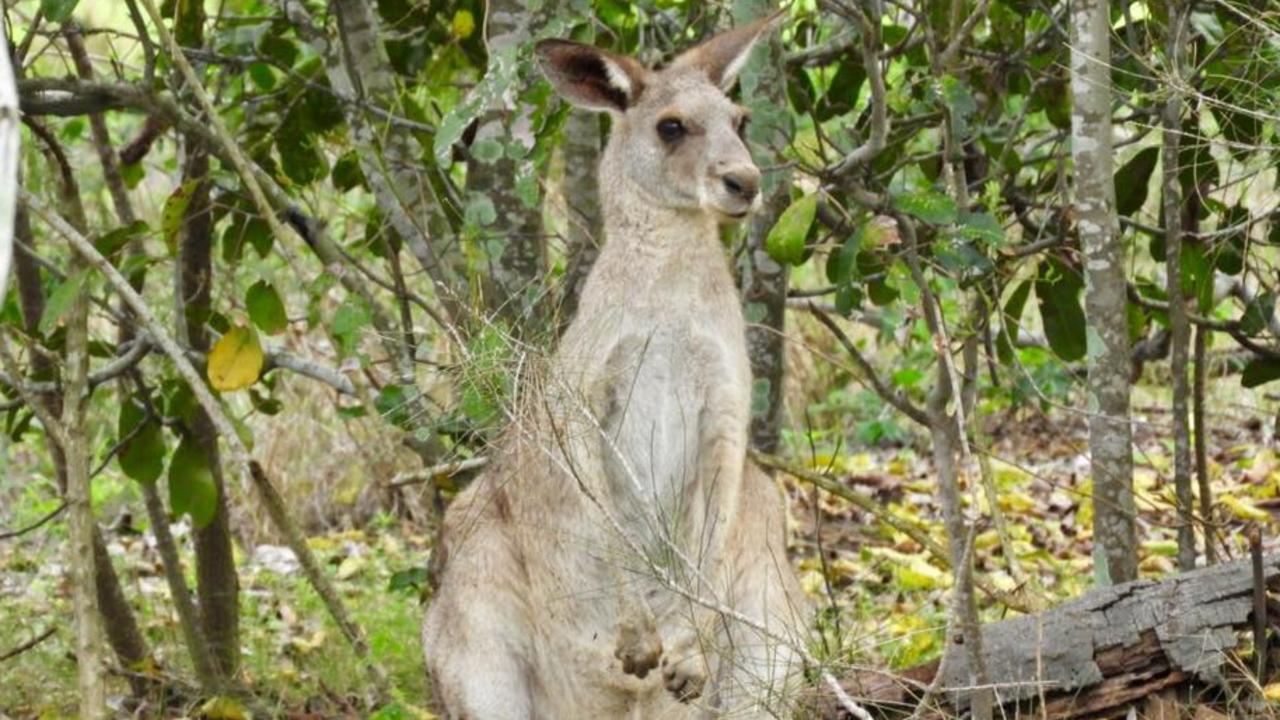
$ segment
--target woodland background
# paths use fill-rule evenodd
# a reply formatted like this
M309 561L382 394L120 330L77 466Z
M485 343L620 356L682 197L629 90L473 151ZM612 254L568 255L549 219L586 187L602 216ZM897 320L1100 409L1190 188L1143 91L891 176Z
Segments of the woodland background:
M575 38L659 64L701 37L770 12L770 2L457 0L5 0L3 13L22 111L20 197L12 278L0 310L0 714L30 716L427 717L432 707L417 637L437 517L483 461L528 368L553 345L602 241L593 165L608 134L608 119L568 109L537 74L530 48L538 37ZM1271 548L1279 505L1280 318L1274 313L1280 277L1280 7L1272 0L1083 0L797 0L745 69L736 96L753 112L748 137L765 176L765 211L723 237L742 286L754 375L752 445L790 496L793 560L818 607L812 653L839 674L854 667L908 668L939 656L948 633L1045 607L1098 586L1247 556L1251 526ZM1270 712L1239 697L1219 704L1223 712ZM1251 695L1275 696L1264 675Z

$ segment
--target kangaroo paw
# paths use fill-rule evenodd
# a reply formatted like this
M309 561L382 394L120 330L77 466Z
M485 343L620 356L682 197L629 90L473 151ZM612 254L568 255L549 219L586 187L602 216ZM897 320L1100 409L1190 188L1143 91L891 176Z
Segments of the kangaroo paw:
M707 681L707 676L703 660L695 644L681 648L682 652L668 653L662 660L662 669L665 688L681 702L689 702L701 696Z
M653 629L644 630L628 626L620 629L618 641L614 656L622 662L622 668L625 673L644 679L650 671L658 666L662 653L661 639Z

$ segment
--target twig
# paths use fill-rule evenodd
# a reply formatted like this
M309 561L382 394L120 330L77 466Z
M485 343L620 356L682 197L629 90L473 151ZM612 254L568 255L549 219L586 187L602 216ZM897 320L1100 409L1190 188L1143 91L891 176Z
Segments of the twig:
M391 488L397 488L432 481L440 477L448 478L460 473L484 467L489 463L489 458L483 456L442 463L411 472L397 474L387 485Z
M1 655L0 656L0 662L4 662L17 656L33 648L56 633L56 626L52 626L38 636Z
M884 383L875 370L850 339L826 312L810 301L807 305L812 315L832 333L863 374L863 381L869 384L878 395L912 420L925 427L929 427L929 418L926 412L914 404L903 393L894 390Z
M30 525L17 530L0 533L0 540L6 540L16 538L29 533L43 526L58 516L65 510L67 506L64 500L58 507Z

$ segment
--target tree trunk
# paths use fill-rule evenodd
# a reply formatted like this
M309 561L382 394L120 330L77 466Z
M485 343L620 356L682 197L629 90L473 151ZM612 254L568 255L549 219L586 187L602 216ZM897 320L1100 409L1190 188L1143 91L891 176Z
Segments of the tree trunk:
M1088 327L1088 378L1089 438L1093 484L1095 576L1103 584L1133 580L1137 573L1129 407L1130 385L1124 249L1116 218L1111 139L1110 24L1105 0L1078 0L1071 13L1072 154L1075 170L1074 203L1081 244L1085 254L1086 312Z
M95 551L95 522L91 501L86 415L89 359L88 352L88 323L89 289L82 286L66 317L65 390L60 427L66 474L66 497L69 529L68 560L72 582L76 631L76 653L80 716L92 720L107 717L105 702L105 675L101 644L103 626L98 599L96 574L99 556ZM73 256L68 268L69 277L87 270L87 264Z
M488 162L473 155L468 158L466 187L469 199L483 196L493 203L496 220L479 230L489 263L485 285L485 306L489 313L506 319L510 324L508 331L532 338L545 329L548 303L542 295L542 281L546 266L544 236L540 205L527 205L518 192L518 183L522 177L532 181L536 168L529 159L514 160L506 150L508 145L520 144L524 153L532 150L531 106L509 103L503 95L487 108L479 120L471 147L487 142L499 142L504 150L498 158ZM490 72L495 72L499 63L513 63L518 49L529 42L548 14L548 10L536 11L520 0L491 0L487 3L485 23Z
M761 187L763 209L748 223L747 248L739 265L745 316L747 321L747 344L753 378L750 435L752 446L766 452L775 452L778 446L783 407L783 385L785 365L785 314L789 267L776 262L766 252L765 241L769 231L789 204L792 173L787 168L771 172L766 169L784 163L782 151L793 134L789 115L777 109L786 106L781 45L777 36L771 36L768 42L761 42L740 75L742 101L751 110L753 122L748 128L748 140L758 166L765 170ZM763 0L736 0L733 13L736 26L770 14L773 5Z
M1046 611L984 626L985 654L992 682L1003 684L1000 700L1006 717L1065 718L1123 718L1136 701L1168 687L1195 682L1218 688L1239 663L1233 652L1240 644L1240 632L1248 628L1254 604L1254 576L1249 559L1192 571L1163 581L1141 580L1100 588ZM844 681L850 694L881 705L912 703L910 685L933 683L939 670L939 661L904 670L899 678L863 671ZM967 659L960 648L948 648L944 681L963 682ZM1264 587L1274 593L1280 585L1280 557L1272 556L1263 563ZM1274 601L1268 601L1267 621L1274 625L1279 619ZM833 707L821 714L838 717Z
M229 525L227 494L219 456L217 431L205 410L198 406L193 409L190 424L185 430L206 454L216 489L216 510L211 522L193 532L196 561L197 591L203 632L221 676L235 676L239 658L238 582ZM199 181L192 192L183 222L177 270L176 314L179 326L178 336L193 350L206 354L211 344L206 324L211 312L212 250L209 162L207 150L189 139L184 151L183 182Z
M602 147L600 119L596 113L580 109L572 109L566 124L562 149L565 164L563 190L567 206L568 224L566 251L566 269L559 309L558 323L563 331L576 313L581 290L605 240L599 194L597 166Z
M1166 284L1171 342L1172 411L1174 449L1174 480L1178 510L1178 563L1181 570L1189 570L1195 568L1196 556L1192 487L1191 444L1188 422L1189 394L1187 371L1190 330L1181 281L1181 263L1183 203L1179 173L1179 138L1182 131L1181 114L1182 104L1176 88L1171 82L1165 89L1169 94L1162 111L1162 152L1163 220L1165 228ZM1167 52L1168 70L1176 79L1180 74L1185 13L1180 2L1167 2L1168 12Z

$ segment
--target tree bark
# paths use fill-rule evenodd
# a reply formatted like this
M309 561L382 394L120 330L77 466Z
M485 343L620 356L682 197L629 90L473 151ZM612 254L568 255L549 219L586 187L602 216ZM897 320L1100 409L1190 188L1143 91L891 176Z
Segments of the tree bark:
M747 321L747 344L752 374L752 394L750 438L754 448L771 453L777 450L783 413L783 386L785 366L785 313L790 268L773 260L764 248L767 235L789 203L792 174L789 169L763 172L761 211L752 218L747 228L747 248L739 264L745 317ZM740 74L742 101L753 113L747 136L757 165L764 169L783 164L782 151L793 134L789 114L778 111L787 105L781 45L776 35L762 40ZM772 13L772 5L764 0L736 0L733 13L735 24L741 25Z
M1000 698L1006 717L1068 718L1124 717L1127 708L1150 693L1194 681L1218 688L1239 661L1232 654L1240 643L1239 633L1249 628L1255 584L1250 560L1242 560L1185 573L1162 581L1141 580L1100 588L1050 610L984 626L985 654L992 681L1004 684ZM900 679L863 671L847 678L844 684L850 694L880 704L911 703L910 685L933 682L939 670L938 660L903 671ZM946 677L947 682L962 681L965 675L965 653L959 648L947 648ZM1274 593L1280 586L1280 556L1271 556L1264 561L1264 587ZM1268 603L1267 621L1274 625L1279 619L1273 603Z
M1088 377L1089 440L1093 483L1095 576L1102 585L1136 578L1137 568L1129 410L1130 384L1124 249L1116 218L1111 135L1110 24L1106 0L1079 0L1071 10L1072 155L1075 169L1074 204L1080 238L1085 257Z
M188 427L184 429L206 453L216 489L216 509L212 521L193 532L196 562L197 588L202 629L221 676L235 676L239 658L238 576L236 572L229 524L227 494L220 461L217 431L203 407L195 407ZM188 140L184 153L183 182L196 181L183 222L177 270L176 315L179 325L177 334L190 349L206 354L211 346L206 324L211 312L212 246L209 162L207 151L195 141Z
M66 497L69 532L68 561L71 576L76 628L76 653L80 716L92 720L107 717L105 701L105 676L101 642L103 628L97 593L98 558L94 543L96 524L92 510L86 419L89 357L88 352L88 287L82 286L66 317L65 390L60 425L66 476ZM87 270L87 263L73 256L68 267L69 277Z
M517 184L521 176L531 177L536 170L529 159L514 160L505 150L497 159L489 161L470 156L467 162L466 188L469 197L485 196L491 201L496 212L495 221L479 230L489 263L485 284L485 306L489 313L506 319L510 323L509 332L533 338L546 327L548 302L543 296L542 280L546 267L546 248L539 204L529 205L519 196ZM486 4L485 32L489 56L489 72L496 72L500 63L513 63L518 49L531 41L536 30L545 22L549 10L531 10L528 4L519 0L490 0ZM526 153L533 149L532 106L507 101L504 94L488 106L479 120L471 147L486 141L500 142L504 148L518 142ZM509 94L518 95L518 86Z
M1172 413L1174 448L1174 480L1179 521L1178 530L1178 563L1181 570L1189 570L1195 568L1196 556L1192 486L1191 440L1188 423L1189 395L1187 371L1190 330L1182 287L1181 261L1183 210L1182 188L1180 183L1179 140L1182 129L1181 117L1182 103L1173 82L1166 84L1167 97L1162 110L1162 156L1163 218L1165 230L1166 285L1171 343ZM1167 71L1179 78L1186 13L1179 1L1171 0L1167 3L1169 23L1166 40Z
M205 409L197 405L192 411L189 424L183 429L205 453L216 490L215 511L211 521L193 532L196 565L197 593L202 630L211 656L221 677L235 677L239 661L239 587L229 523L229 505L219 452L218 432ZM182 183L195 183L182 222L175 279L177 337L195 352L208 353L210 340L206 324L212 312L212 206L210 199L209 153L202 142L187 136L182 153ZM183 29L191 34L187 41L198 47L203 46L203 2L186 1L184 11L198 14L183 23Z

